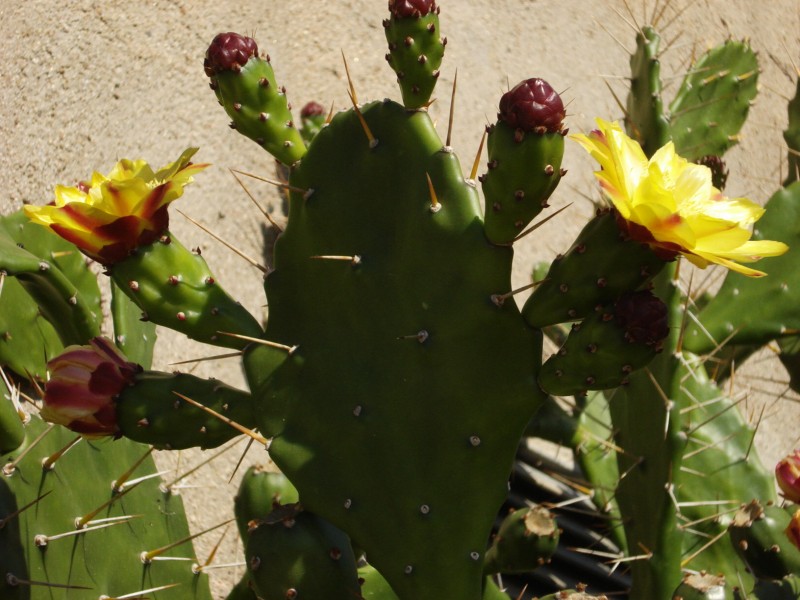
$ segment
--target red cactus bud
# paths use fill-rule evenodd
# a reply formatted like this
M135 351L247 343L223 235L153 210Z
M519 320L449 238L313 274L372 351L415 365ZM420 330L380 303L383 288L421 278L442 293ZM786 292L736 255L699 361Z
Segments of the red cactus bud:
M250 58L258 53L258 48L254 39L232 32L217 34L207 50L204 65L206 75L212 77L218 73L230 70L237 70L245 65Z
M314 116L323 115L326 113L325 109L320 103L313 101L309 101L301 110L301 118L309 118Z
M669 334L667 306L648 290L634 292L623 293L615 304L615 319L618 325L625 329L625 337L631 342L657 346Z
M775 470L775 474L777 482L785 497L789 500L796 503L800 503L800 450L797 449L777 463Z
M421 17L437 10L436 0L389 0L389 9L392 15L396 18Z
M45 387L44 404L40 414L47 421L63 425L73 431L91 437L118 435L116 416L115 398L125 387L132 383L135 377L143 368L139 365L126 361L125 356L107 339L98 337L91 340L88 346L70 346L60 355L48 362L50 378Z
M791 543L800 550L800 510L797 510L794 514L789 524L784 532Z
M532 78L520 83L501 97L499 108L498 118L512 127L520 129L526 132L562 132L565 113L564 105L558 94L544 79Z

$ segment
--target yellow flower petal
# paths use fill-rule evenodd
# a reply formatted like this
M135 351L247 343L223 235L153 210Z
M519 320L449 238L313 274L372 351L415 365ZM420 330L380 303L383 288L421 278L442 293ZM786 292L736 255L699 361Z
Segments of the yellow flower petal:
M107 175L94 172L90 181L77 187L55 186L55 204L41 207L25 206L25 214L34 222L49 227L69 241L75 244L87 255L104 264L109 265L126 257L140 244L150 243L162 234L169 222L165 207L183 194L183 188L193 181L193 176L209 166L204 164L195 165L189 162L198 149L189 148L176 160L156 172L143 160L120 159Z
M763 257L780 255L788 249L783 243L768 241L749 241L752 234L749 227L763 215L765 209L745 198L728 199L713 187L710 168L689 162L677 154L671 141L661 148L648 161L638 143L626 135L618 124L597 119L598 129L589 134L572 136L602 167L594 173L602 188L624 220L632 225L626 228L632 236L654 247L684 254L692 263L702 268L713 262L752 277L761 277L764 273L738 264L733 261L752 262Z

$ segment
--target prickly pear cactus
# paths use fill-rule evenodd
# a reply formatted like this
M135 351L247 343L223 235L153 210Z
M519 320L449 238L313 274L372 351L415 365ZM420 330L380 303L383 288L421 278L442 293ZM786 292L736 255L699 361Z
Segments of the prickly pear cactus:
M259 409L261 432L273 438L269 454L299 489L303 505L347 531L402 598L480 598L482 583L482 559L492 517L505 496L507 475L520 434L542 397L533 377L541 354L541 336L525 324L512 301L499 306L491 298L509 291L511 249L489 245L484 235L476 190L465 181L456 156L444 148L426 112L410 112L392 101L367 104L359 110L377 142L372 148L355 110L339 114L319 133L289 183L308 193L292 193L288 225L275 248L275 267L265 284L271 312L265 338L294 350L260 346L249 349L244 362ZM458 475L467 468L469 481ZM324 306L314 299L327 296ZM336 427L336 437L324 434ZM435 202L427 184L430 176Z
M152 589L163 588L158 597L210 600L207 575L191 571L194 556L181 498L160 489L160 480L148 446L124 439L90 441L60 426L44 423L30 404L21 403L18 387L11 372L7 370L0 386L0 462L2 466L0 488L0 597L12 600L92 599L142 596ZM0 261L7 273L18 276L6 278L0 305L0 321L7 325L0 365L20 375L44 380L47 362L67 344L86 342L85 336L97 336L100 319L99 292L95 278L75 248L42 227L26 225L20 213L2 219L3 234L0 238ZM117 341L139 362L149 366L155 336L153 326L139 321L140 311L118 296L111 304ZM28 315L36 325L21 318ZM36 263L44 268L28 268Z

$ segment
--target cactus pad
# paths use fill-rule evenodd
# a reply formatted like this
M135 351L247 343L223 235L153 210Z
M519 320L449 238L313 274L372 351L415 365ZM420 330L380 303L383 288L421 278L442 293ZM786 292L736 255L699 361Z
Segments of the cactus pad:
M388 101L363 106L362 114L378 143L371 147L354 110L339 114L318 134L301 164L293 171L290 184L308 192L292 193L288 225L275 247L275 268L265 283L270 309L266 338L295 351L259 345L246 351L245 366L257 406L262 434L274 436L269 454L297 487L304 506L346 531L402 599L454 598L478 600L483 590L482 560L493 517L503 500L518 438L543 397L533 380L541 356L541 335L525 325L512 301L498 307L490 298L510 290L511 249L489 245L484 235L476 190L465 182L456 157L444 148L428 115ZM437 193L438 209L433 206L426 177Z

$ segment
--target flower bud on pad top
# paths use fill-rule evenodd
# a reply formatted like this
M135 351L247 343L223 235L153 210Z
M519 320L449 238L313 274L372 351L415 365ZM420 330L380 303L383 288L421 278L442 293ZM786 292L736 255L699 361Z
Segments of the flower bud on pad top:
M248 61L253 56L257 56L258 48L254 39L232 32L219 34L214 38L207 51L204 66L206 75L211 77L225 71L231 71L238 72Z
M254 141L287 166L294 164L305 154L306 147L299 132L295 127L286 96L286 90L278 85L268 57L264 58L259 57L256 42L251 38L235 33L219 33L207 49L204 63L205 73L210 79L210 86L231 120L231 127Z
M434 0L389 0L390 18L383 22L389 51L386 55L386 59L396 74L401 90L404 107L411 109L418 109L426 107L438 79L446 41L439 33L439 9Z
M520 83L501 97L498 118L512 127L520 129L525 132L550 133L561 132L563 128L563 120L566 114L563 103L558 93L545 80L538 78L531 78Z
M487 237L494 244L511 244L542 210L565 172L561 168L564 148L563 133L564 106L560 97L545 80L532 78L524 81L502 96L499 105L498 122L489 129L488 146L488 170L481 178L485 201L485 226Z

